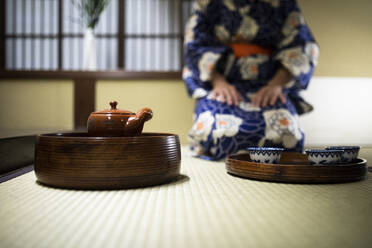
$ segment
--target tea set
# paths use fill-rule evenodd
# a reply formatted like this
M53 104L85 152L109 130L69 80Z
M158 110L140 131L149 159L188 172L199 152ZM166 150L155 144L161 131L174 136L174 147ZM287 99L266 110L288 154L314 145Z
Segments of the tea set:
M72 189L120 189L152 186L170 182L179 178L181 163L181 154L180 143L178 135L163 133L142 133L144 123L150 120L153 116L152 110L148 108L142 108L136 114L130 111L118 109L116 100L109 103L112 108L91 113L87 121L88 132L80 133L58 133L38 135L35 147L35 174L38 182L49 186ZM269 181L307 183L324 183L356 181L365 178L366 170L366 160L358 158L359 146L331 146L324 149L311 149L304 151L307 153L288 153L283 148L269 147L253 147L247 148L249 154L234 154L227 157L226 162L226 169L229 174L247 178ZM342 165L337 170L333 170L333 165Z
M328 146L323 149L306 149L305 152L309 161L311 165L338 165L350 163L354 161L358 158L358 154L361 146ZM275 164L279 163L282 151L284 151L284 148L264 147L251 147L246 149L249 153L249 154L252 161L258 163L271 164Z

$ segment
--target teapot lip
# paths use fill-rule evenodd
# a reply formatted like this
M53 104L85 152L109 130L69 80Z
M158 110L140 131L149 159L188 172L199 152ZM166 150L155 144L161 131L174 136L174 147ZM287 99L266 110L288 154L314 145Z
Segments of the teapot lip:
M137 114L132 112L117 111L115 112L110 110L108 111L102 111L94 112L91 114L106 115L123 115L134 116Z

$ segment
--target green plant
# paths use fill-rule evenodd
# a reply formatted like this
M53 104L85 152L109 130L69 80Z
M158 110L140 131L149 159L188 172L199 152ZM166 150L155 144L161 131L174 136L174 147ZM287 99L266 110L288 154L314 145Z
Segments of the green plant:
M73 4L74 5L78 8L80 17L80 21L87 27L94 29L98 22L101 14L107 6L108 5L110 0L71 0Z

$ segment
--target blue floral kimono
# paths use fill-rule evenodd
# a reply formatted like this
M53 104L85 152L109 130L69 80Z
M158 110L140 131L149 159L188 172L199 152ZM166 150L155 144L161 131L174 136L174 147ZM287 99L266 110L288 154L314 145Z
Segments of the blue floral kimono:
M185 35L185 66L183 72L183 76L189 95L197 99L195 108L194 123L189 133L191 149L197 157L208 159L218 160L251 146L266 146L283 147L289 150L303 151L304 135L298 124L298 115L311 111L312 107L299 96L299 91L305 89L308 85L316 64L319 50L295 0L196 0L193 13L186 26ZM285 86L283 91L286 97L286 103L277 102L274 106L269 106L264 108L251 106L251 99L260 88L266 85L281 65L290 71L294 79ZM218 100L210 99L211 83L211 76L214 69L221 74L240 92L244 99L239 106L230 106ZM272 49L273 54L254 54L244 57L235 57L230 43L249 43Z

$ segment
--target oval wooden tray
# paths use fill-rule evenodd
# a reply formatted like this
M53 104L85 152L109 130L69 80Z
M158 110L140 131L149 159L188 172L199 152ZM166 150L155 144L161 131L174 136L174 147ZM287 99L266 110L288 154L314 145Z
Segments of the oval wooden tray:
M64 133L60 134L50 134L38 135L35 148L35 174L39 183L56 187L76 189L113 189L132 188L150 186L166 183L175 179L179 176L181 158L179 137L177 135L156 133L144 133L140 136L128 137L90 137L85 133Z
M367 161L364 159L358 159L354 162L349 164L335 165L330 165L326 166L322 165L310 165L305 154L289 152L284 152L281 157L280 164L271 164L255 163L250 160L249 154L244 154L230 155L226 161L226 168L228 173L237 176L252 179L277 182L298 183L338 183L356 181L364 179L366 177L367 167Z

